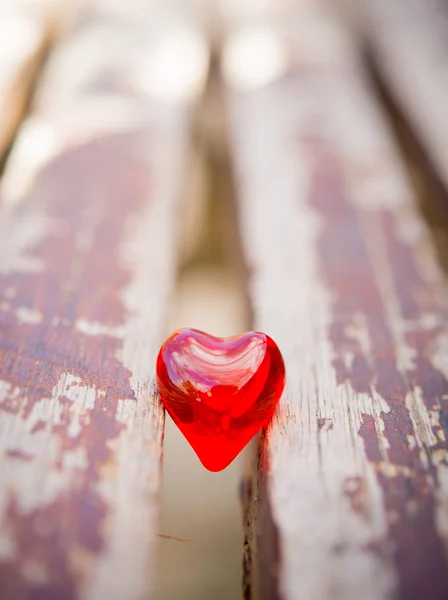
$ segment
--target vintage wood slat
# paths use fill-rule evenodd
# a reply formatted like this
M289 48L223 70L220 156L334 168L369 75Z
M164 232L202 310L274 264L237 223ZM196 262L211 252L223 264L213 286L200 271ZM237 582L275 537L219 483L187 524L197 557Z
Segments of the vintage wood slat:
M175 271L178 203L183 170L188 153L192 103L201 89L206 64L204 47L193 34L170 32L170 21L156 21L156 12L142 2L100 2L88 9L51 59L39 89L36 108L21 130L2 182L0 209L0 597L5 600L40 598L59 600L130 600L147 597L154 577L154 557L163 417L152 384L155 359ZM164 78L164 66L180 63L183 72L175 81Z
M2 59L0 69L0 158L10 145L25 110L36 71L42 62L49 43L63 14L61 3L57 5L55 0L17 0L13 2L3 0L0 4L0 46Z
M420 158L427 159L446 190L448 190L448 122L445 115L448 104L448 32L446 26L448 15L448 5L442 0L400 0L392 2L385 0L371 2L367 1L361 3L357 21L361 33L364 37L370 58L390 95L414 136L425 156Z
M236 188L254 326L272 335L283 351L287 367L287 387L277 414L262 441L258 467L244 485L246 532L245 559L245 598L296 600L358 600L448 598L448 493L447 446L448 374L448 292L428 231L420 218L395 145L385 119L346 35L327 15L308 3L295 18L280 22L269 30L269 23L247 24L228 36L224 60Z

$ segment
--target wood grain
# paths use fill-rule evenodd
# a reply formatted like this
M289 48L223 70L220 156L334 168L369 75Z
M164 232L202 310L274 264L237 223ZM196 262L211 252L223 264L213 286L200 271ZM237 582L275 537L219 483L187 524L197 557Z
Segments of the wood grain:
M448 190L448 120L445 115L448 102L448 31L446 25L448 17L448 5L442 0L420 0L388 2L387 0L377 2L361 2L357 21L366 44L368 52L373 64L395 104L423 151L420 160L428 160L445 189Z
M155 13L145 10L142 2L101 2L88 8L52 58L41 83L35 109L21 130L2 183L0 218L0 597L5 600L33 599L58 600L130 600L148 597L154 577L163 414L153 387L154 364L175 275L178 203L188 151L192 103L200 90L205 62L199 53L165 43L170 31L170 21L154 30ZM161 65L174 58L191 74L178 88L157 78Z
M246 532L246 599L323 600L443 599L448 597L448 475L447 464L448 358L448 291L428 232L416 208L394 141L345 32L311 2L298 11L296 20L263 26L257 53L278 70L270 84L255 86L251 43L243 43L246 28L229 35L225 64L237 197L255 329L264 330L278 342L286 362L288 383L278 411L261 443L258 467L244 485ZM253 41L256 25L248 24L247 34Z
M0 2L0 46L2 57L0 69L0 160L9 147L26 108L35 78L50 43L55 33L63 12L60 4L56 7L56 0L40 0L31 2L30 0L18 0L14 2L6 1Z

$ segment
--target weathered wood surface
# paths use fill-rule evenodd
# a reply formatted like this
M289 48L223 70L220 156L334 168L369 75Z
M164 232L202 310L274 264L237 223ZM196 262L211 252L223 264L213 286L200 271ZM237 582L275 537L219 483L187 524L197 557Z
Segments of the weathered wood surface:
M163 415L152 385L154 364L175 271L179 195L188 151L191 104L200 89L206 61L196 37L170 35L169 21L154 31L155 13L140 2L103 2L87 10L51 60L39 88L35 109L21 130L3 180L0 207L0 597L4 600L40 598L59 600L128 600L147 598L154 578L154 560ZM163 79L163 68L168 62L182 64L183 76L174 82Z
M365 40L367 49L372 62L401 114L432 167L446 190L448 190L448 121L446 114L448 102L448 32L446 24L448 17L448 4L442 0L397 0L393 2L386 0L371 2L367 0L359 4L359 13L356 21Z
M7 1L3 0L0 4L0 49L2 58L0 68L0 158L8 148L11 142L24 113L36 72L41 64L46 50L56 29L59 19L62 15L61 2L58 7L55 0L41 0L35 1L25 0Z
M225 60L230 126L242 240L248 268L248 284L253 310L253 326L274 336L285 357L288 383L277 414L262 441L259 469L245 483L246 514L245 589L246 598L308 600L446 599L448 595L448 456L447 451L448 371L448 290L427 230L418 214L391 133L345 34L323 13L302 6L300 15L274 30L262 29L257 56L263 55L265 64L276 64L278 78L268 86L255 86L250 43L244 43L245 30L254 40L256 29L241 29L228 39Z

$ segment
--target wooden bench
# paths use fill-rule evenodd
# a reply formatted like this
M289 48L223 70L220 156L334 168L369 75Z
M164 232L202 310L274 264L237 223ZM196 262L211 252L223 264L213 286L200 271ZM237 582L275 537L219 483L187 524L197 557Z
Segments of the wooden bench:
M164 330L167 301L176 271L177 212L189 145L189 129L193 103L202 87L207 67L202 45L193 33L178 32L166 18L153 12L142 18L143 3L137 2L90 2L53 53L39 83L33 110L23 125L4 173L1 192L0 221L0 595L3 600L25 598L118 600L144 598L153 584L161 452L164 418L152 384L153 364ZM182 71L175 80L167 78L164 68L182 60Z
M414 17L424 4L414 0L409 13L402 1L365 3L352 28L318 2L265 3L256 15L228 13L222 28L222 96L226 103L228 147L253 328L267 331L278 343L286 360L288 383L276 416L263 435L242 487L245 529L243 595L250 600L366 600L448 598L448 479L447 475L448 353L448 289L432 234L417 207L419 198L386 106L362 58L366 51L383 85L444 187L447 178L442 133L448 121L441 108L442 84L421 57L415 72L429 100L411 100L412 44L396 30L401 22L426 28L424 39L430 41L435 19L422 22ZM138 600L153 597L160 475L164 418L153 382L154 360L163 335L178 262L179 210L192 138L193 109L205 86L208 52L195 28L179 25L161 2L89 0L74 10L72 26L61 28L53 10L35 13L36 35L14 63L0 65L0 131L0 152L4 158L15 137L0 183L0 599L5 600ZM15 135L37 80L32 108Z
M429 232L420 215L393 132L361 60L361 52L329 12L310 3L287 14L243 22L227 40L226 64L231 140L242 239L249 274L248 283L253 312L253 328L270 332L283 349L289 381L277 415L263 439L257 462L244 487L246 533L245 556L245 598L372 600L391 598L448 598L447 426L448 390L448 289ZM429 65L418 62L418 87L412 90L413 56L419 54L419 35L406 39L407 64L394 46L406 40L395 36L400 20L379 30L372 49L389 51L380 65L393 91L414 120L440 174L446 175L441 143L447 119L434 105L442 99L435 91L430 104L423 78ZM405 24L409 2L364 2L371 12L391 14L400 3ZM269 67L254 76L254 48ZM442 62L446 79L448 62Z

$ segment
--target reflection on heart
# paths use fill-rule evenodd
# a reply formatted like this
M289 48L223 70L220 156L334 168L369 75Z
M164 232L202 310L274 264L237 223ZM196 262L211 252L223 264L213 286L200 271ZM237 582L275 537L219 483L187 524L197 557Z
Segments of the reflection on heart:
M274 341L262 332L250 332L230 338L217 338L193 329L183 329L176 332L165 341L160 350L157 360L157 381L161 398L166 409L197 454L203 465L212 472L224 469L238 454L250 440L271 418L282 393L285 382L285 366L280 352Z

